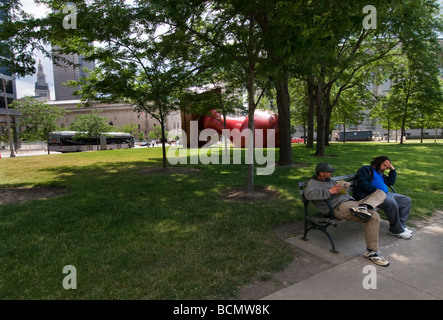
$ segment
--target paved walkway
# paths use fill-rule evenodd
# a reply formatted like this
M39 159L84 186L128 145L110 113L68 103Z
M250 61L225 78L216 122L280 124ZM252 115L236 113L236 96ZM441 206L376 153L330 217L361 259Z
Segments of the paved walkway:
M333 299L339 300L364 299L391 300L418 299L432 300L443 299L443 213L440 212L431 224L420 229L414 229L413 235L410 240L404 240L388 235L388 221L382 221L380 231L380 251L390 263L390 267L383 267L377 266L362 256L365 250L365 244L362 226L356 223L348 222L341 223L338 228L328 228L335 241L338 254L331 253L329 241L323 233L312 229L308 235L309 241L300 240L300 235L289 239L287 241L302 250L326 260L331 263L332 267L263 298L264 300ZM364 289L374 285L377 289Z

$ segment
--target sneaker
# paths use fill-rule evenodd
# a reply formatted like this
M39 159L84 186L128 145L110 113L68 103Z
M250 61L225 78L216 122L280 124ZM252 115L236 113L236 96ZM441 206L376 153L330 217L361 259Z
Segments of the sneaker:
M386 267L389 266L390 263L383 257L379 251L367 251L364 255L364 257L370 260L374 263L380 266Z
M414 232L406 227L404 228L404 232L406 232L411 234Z
M354 216L356 216L361 219L365 222L369 221L370 218L371 220L372 214L367 211L367 207L363 205L359 206L350 208L351 214Z
M400 233L393 233L390 231L389 230L389 234L395 236L396 236L402 239L410 239L412 237L412 233L407 233L409 232L404 231Z

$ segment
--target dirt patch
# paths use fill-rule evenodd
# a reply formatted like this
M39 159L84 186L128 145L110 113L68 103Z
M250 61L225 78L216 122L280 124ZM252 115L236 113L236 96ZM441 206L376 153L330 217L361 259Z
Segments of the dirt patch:
M426 219L427 218L417 218L408 220L407 223L408 224L419 229L420 229L436 222L443 222L443 210L437 210L433 212L432 216Z
M201 170L196 168L188 167L169 167L165 168L159 167L150 167L152 168L147 168L139 170L139 174L149 174L154 175L158 174L162 175L181 174L197 174L201 172Z
M268 187L255 187L253 193L248 192L245 188L238 187L236 188L230 188L228 189L220 195L220 199L224 200L228 200L245 202L268 201L279 198L280 196L279 192L275 190Z
M0 205L6 204L17 203L21 203L32 200L41 199L47 199L57 197L65 194L69 192L68 188L56 187L50 187L39 186L35 187L28 187L6 188L0 188Z

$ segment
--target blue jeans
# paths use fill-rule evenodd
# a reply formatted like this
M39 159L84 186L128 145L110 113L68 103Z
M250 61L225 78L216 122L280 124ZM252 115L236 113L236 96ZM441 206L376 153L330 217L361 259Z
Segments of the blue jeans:
M406 222L409 216L411 207L411 200L409 197L396 193L387 192L385 201L378 207L384 211L390 224L389 230L393 233L399 233L403 232L406 226Z

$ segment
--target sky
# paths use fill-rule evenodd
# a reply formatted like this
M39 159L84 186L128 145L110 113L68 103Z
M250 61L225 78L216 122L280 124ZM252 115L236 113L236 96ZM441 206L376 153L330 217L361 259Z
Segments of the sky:
M17 98L19 99L25 96L34 96L35 83L37 80L36 74L30 76L26 76L22 78L16 78ZM55 100L54 82L53 75L53 70L52 63L50 59L44 57L42 53L38 52L35 52L36 64L36 71L38 64L40 58L43 66L43 70L46 76L46 82L48 83L52 100ZM36 17L45 16L49 10L44 6L35 4L33 0L21 0L23 8L26 12L31 13Z

